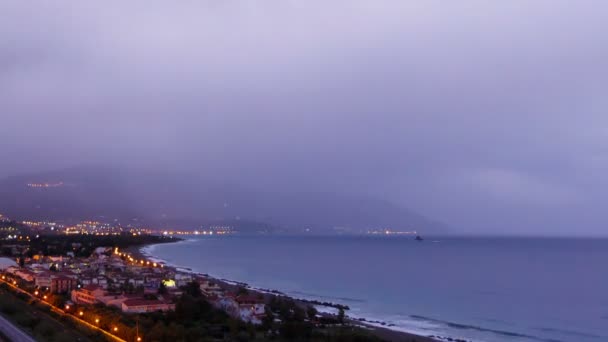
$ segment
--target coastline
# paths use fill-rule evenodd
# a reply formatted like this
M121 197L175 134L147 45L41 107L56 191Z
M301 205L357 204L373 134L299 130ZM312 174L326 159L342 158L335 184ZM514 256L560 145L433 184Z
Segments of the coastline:
M146 244L148 245L130 246L126 251L137 257L161 263L170 268L175 269L175 271L201 276L211 279L222 287L234 290L240 287L243 287L252 292L264 296L265 300L269 301L271 297L277 296L291 299L303 306L313 305L318 311L320 316L333 317L337 315L332 312L342 308L346 311L350 308L340 303L324 302L292 296L275 289L265 289L252 286L247 283L219 277L209 274L195 271L189 268L178 265L171 264L164 260L153 255L145 250L149 248L161 244ZM385 322L361 317L359 318L346 315L346 322L352 326L362 328L384 340L399 342L434 342L443 341L466 342L473 342L467 340L454 338L446 336L440 336L432 335L426 336L401 329L395 328L395 326ZM179 240L169 243L183 243L189 240Z

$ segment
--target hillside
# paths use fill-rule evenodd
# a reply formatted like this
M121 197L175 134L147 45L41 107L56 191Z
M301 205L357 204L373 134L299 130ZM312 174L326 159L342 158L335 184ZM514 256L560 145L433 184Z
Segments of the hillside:
M444 231L444 226L423 216L385 201L363 196L350 196L319 192L299 193L280 193L260 192L233 185L215 184L198 179L185 180L181 177L172 177L153 172L137 173L109 167L80 167L58 171L9 177L0 181L0 212L18 219L57 220L103 219L107 221L116 219L122 222L143 222L154 225L171 225L194 228L206 223L238 223L242 225L269 226L284 230L298 230L309 228L320 232L331 231L337 228L351 230L390 227L396 230L416 230L425 233L435 233Z

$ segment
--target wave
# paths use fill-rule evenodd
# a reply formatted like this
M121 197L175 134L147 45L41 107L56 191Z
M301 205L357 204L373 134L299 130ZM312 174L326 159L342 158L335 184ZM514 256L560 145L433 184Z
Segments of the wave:
M578 331L562 329L554 328L542 327L540 328L535 328L538 330L545 332L555 332L567 335L579 337L592 338L597 339L601 339L604 341L608 340L608 336L602 336Z
M439 323L451 328L455 329L468 330L475 330L475 331L491 333L507 337L518 338L523 338L540 341L547 342L565 342L557 339L545 338L528 334L502 330L485 328L479 326L473 325L464 324L441 320L431 318L423 316L415 315L410 316L415 318Z
M358 298L340 297L323 295L298 291L291 291L288 293L296 295L301 296L311 297L315 299L326 299L343 301L359 303L363 303L367 300Z

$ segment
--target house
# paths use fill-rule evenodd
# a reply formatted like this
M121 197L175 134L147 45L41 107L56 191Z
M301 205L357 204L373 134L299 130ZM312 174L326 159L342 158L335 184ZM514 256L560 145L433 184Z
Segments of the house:
M200 289L203 294L209 297L222 295L224 291L220 286L213 282L206 280L200 280L199 285Z
M51 283L52 275L50 272L41 272L35 276L35 285L39 287L40 288L49 288L51 287Z
M18 269L14 274L24 280L28 282L33 282L35 278L35 273L25 269Z
M122 311L126 313L142 313L149 312L164 311L175 310L175 304L162 300L131 299L129 299L122 302Z
M93 283L92 278L88 277L87 278L83 277L81 278L80 279L80 283L84 286L88 285L92 285Z
M265 305L263 299L252 296L240 296L228 295L219 298L214 302L215 306L222 310L226 311L229 315L254 324L261 324L262 319L265 314Z
M52 293L67 293L76 288L77 284L77 280L63 275L59 275L51 278L51 284L50 288Z
M71 297L72 301L78 304L87 304L91 305L96 303L100 297L101 297L105 294L104 290L100 287L96 285L88 285L83 288L71 291Z
M236 302L238 306L238 310L237 315L241 320L255 324L261 324L261 321L265 314L265 305L263 299L254 296L249 295L245 296L239 296L235 298L235 302Z
M108 283L106 278L102 276L98 276L97 278L93 279L93 283L98 285L103 288L106 289L108 288Z
M189 283L193 280L191 275L186 273L177 273L176 275L175 273L174 279L178 287L187 285Z
M19 269L19 267L15 265L16 266L9 266L9 267L5 269L5 272L12 275L16 275L15 274Z
M134 287L143 286L144 286L145 282L143 278L130 278L129 280L128 278L128 283L132 284Z
M122 295L113 295L110 294L95 298L100 302L107 306L113 306L118 308L122 308L122 303L127 300L130 299L129 297L121 294Z

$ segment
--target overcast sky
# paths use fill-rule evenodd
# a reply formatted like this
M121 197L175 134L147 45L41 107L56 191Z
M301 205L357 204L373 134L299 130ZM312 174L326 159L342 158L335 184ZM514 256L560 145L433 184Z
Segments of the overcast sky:
M269 190L317 190L372 194L418 211L467 232L553 234L608 234L608 6L605 1L387 1L383 0L289 1L210 0L190 1L96 1L0 1L0 176L88 163L107 162L200 172L211 177Z

